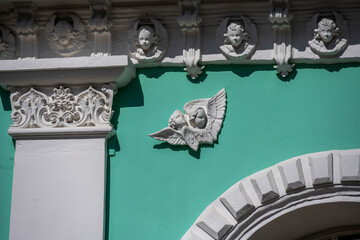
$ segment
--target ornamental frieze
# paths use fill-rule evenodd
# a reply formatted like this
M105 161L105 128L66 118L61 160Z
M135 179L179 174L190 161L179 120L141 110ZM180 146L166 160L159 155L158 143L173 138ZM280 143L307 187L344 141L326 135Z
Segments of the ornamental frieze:
M23 128L50 128L73 127L92 126L109 125L112 114L112 110L113 90L108 88L102 88L98 90L90 86L89 88L77 94L73 94L70 88L61 86L53 89L53 92L50 96L44 92L32 88L24 92L20 89L12 89L10 97L12 108L12 112L11 117L13 121L12 127Z

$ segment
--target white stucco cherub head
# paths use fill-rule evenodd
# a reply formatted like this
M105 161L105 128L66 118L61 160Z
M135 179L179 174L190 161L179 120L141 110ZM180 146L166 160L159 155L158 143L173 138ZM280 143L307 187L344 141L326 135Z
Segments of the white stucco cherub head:
M183 127L188 125L188 124L186 120L185 115L179 110L175 110L173 114L170 117L168 123L169 127L170 127L177 130L181 130L182 128Z
M316 54L326 56L334 56L340 53L347 48L348 44L349 33L347 23L344 19L342 15L334 11L332 16L326 16L319 18L320 14L318 13L313 15L307 26L308 30L308 43L312 51Z
M159 40L159 37L155 35L155 31L154 28L148 25L144 25L139 28L137 32L137 36L135 40L139 48L140 47L145 52L149 51Z
M130 56L140 62L150 62L160 60L163 56L167 47L167 40L168 36L166 30L158 20L154 19L142 19L135 22L131 28L129 29L128 36L129 52Z
M236 48L240 46L243 41L248 39L248 35L245 31L244 27L243 26L240 22L231 22L227 27L227 31L224 35L225 38L224 43L226 44L230 44L234 47Z
M57 23L56 24L54 30L54 37L58 44L65 46L69 44L76 36L74 31L72 31L72 26L69 22L62 20Z
M251 54L255 49L257 41L257 30L255 24L252 23L249 18L244 16L234 17L235 18L230 19L230 17L225 18L219 25L216 32L216 39L221 51L226 58L236 60L245 58Z
M323 18L319 21L318 26L318 28L314 30L315 38L322 41L326 44L330 43L332 40L338 36L340 31L333 20L327 18Z

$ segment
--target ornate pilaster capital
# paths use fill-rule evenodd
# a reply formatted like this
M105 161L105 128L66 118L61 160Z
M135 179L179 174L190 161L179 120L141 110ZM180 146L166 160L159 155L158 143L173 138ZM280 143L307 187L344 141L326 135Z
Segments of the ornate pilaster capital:
M202 18L198 14L198 7L200 3L200 0L179 0L178 4L181 10L177 20L180 26L183 33L184 38L185 46L183 50L183 60L186 66L185 71L187 71L187 75L190 75L192 79L197 78L202 72L202 67L198 65L198 64L201 59L201 51L200 30L199 26Z
M111 55L111 35L110 28L112 24L110 17L110 11L111 3L107 0L90 0L90 8L92 11L92 15L89 20L88 25L91 31L94 36L94 47L92 55L95 56L106 56Z
M60 86L54 88L46 87L9 87L12 111L11 116L13 123L9 129L9 134L15 138L62 136L107 136L113 132L110 122L112 114L112 103L115 92L115 84L105 84L100 86L72 86L68 87Z
M34 3L30 2L20 2L18 3L14 3L17 15L17 19L14 28L15 31L20 40L20 58L37 58L37 35L38 25L34 22L36 9L37 9Z

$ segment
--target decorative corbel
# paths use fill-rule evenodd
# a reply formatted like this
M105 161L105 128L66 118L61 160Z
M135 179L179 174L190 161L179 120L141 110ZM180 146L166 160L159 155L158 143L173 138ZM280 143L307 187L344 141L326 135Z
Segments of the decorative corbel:
M289 4L288 0L270 0L272 10L270 11L269 19L273 25L275 35L274 50L274 58L277 64L274 68L276 68L278 73L283 77L286 77L293 69L294 64L290 64L288 61L292 56L291 35L290 20L292 19L293 15L289 13Z
M17 16L17 20L15 24L14 29L16 33L20 40L20 58L37 58L37 31L38 25L34 22L36 7L33 2L20 2L18 3L14 3Z
M180 13L178 17L178 22L180 26L183 33L185 45L183 51L183 56L186 67L184 70L186 70L188 75L193 79L197 78L202 72L203 67L198 65L198 64L201 59L201 54L200 47L201 49L200 38L200 31L199 26L201 19L198 14L198 6L201 0L178 0L178 4L181 9Z
M90 9L92 10L93 14L89 21L88 25L91 30L94 37L94 48L92 56L107 56L111 55L111 37L110 26L111 28L110 11L111 3L107 0L90 0Z

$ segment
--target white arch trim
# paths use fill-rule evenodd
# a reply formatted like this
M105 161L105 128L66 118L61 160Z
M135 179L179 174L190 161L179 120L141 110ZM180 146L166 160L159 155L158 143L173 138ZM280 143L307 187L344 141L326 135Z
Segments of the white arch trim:
M304 207L323 203L342 202L360 202L360 149L352 150L335 150L308 154L292 158L256 173L239 181L208 206L180 240L214 240L247 239L261 227L280 216L288 212Z

